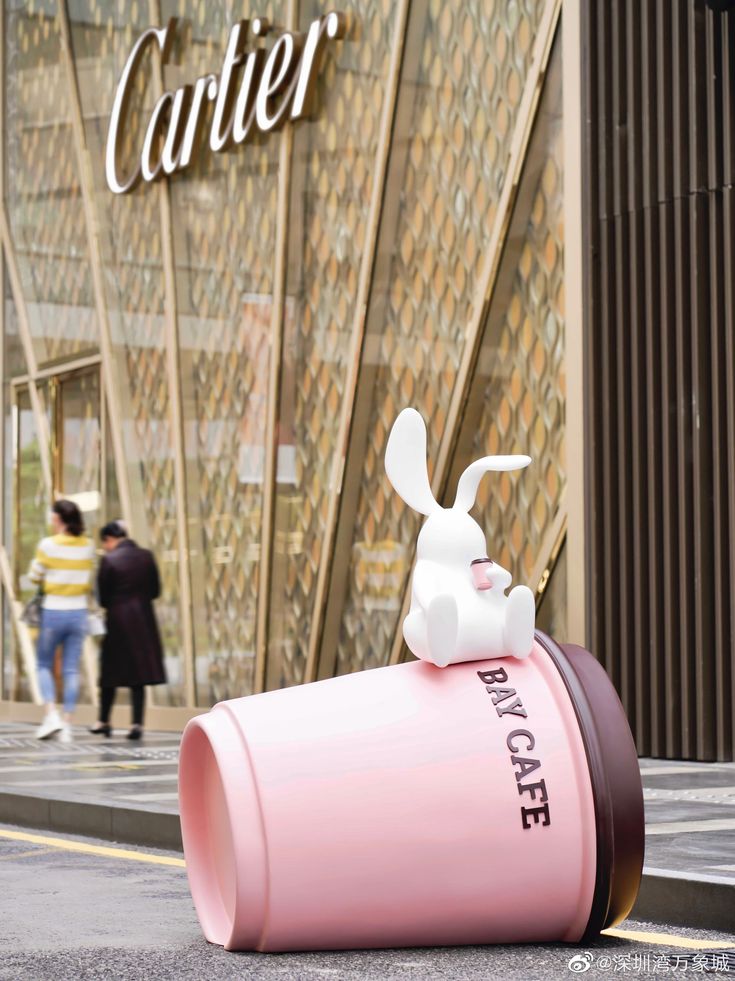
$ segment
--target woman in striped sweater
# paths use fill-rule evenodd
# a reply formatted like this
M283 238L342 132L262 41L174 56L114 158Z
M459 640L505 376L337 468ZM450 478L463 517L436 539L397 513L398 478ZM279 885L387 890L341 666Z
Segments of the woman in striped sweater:
M52 504L51 523L54 534L39 543L30 571L30 579L43 587L43 606L37 646L39 684L46 709L46 715L36 734L38 739L46 739L58 732L60 742L72 742L70 723L79 693L79 662L87 629L87 608L95 554L92 541L84 535L84 525L80 509L72 501L60 500ZM58 646L62 646L63 719L55 706L55 687L53 675L54 654Z

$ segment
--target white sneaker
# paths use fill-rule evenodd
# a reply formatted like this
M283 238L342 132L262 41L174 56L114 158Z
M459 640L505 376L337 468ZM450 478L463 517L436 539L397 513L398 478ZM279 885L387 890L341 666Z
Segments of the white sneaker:
M59 711L53 710L46 714L45 718L36 731L35 737L40 740L47 739L63 728L63 724L58 712Z
M73 734L71 728L68 724L64 723L61 728L58 739L60 743L65 744L69 744L73 742Z

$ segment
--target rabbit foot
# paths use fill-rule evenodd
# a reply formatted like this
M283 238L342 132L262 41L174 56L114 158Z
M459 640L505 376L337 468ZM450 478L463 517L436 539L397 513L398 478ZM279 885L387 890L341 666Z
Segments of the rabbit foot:
M505 617L504 636L505 649L507 654L520 658L524 658L530 655L533 646L535 621L535 604L533 594L528 587L520 585L512 589L507 598Z
M437 667L445 667L451 662L456 646L458 627L458 613L456 601L453 596L447 594L434 597L426 611L426 621L429 658Z

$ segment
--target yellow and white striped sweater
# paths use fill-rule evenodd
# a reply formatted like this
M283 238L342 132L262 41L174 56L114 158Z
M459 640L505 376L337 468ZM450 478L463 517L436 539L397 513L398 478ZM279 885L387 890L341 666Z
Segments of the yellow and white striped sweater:
M87 597L90 592L95 551L92 541L85 536L75 536L67 534L59 534L42 539L37 548L36 554L29 571L30 580L37 584L43 582L44 608L58 610L83 609L87 607Z

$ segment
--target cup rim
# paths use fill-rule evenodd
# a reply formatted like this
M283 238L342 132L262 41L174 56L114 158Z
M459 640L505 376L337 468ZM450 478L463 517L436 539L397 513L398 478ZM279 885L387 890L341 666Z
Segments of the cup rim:
M595 809L597 858L595 884L589 919L581 940L589 940L628 916L638 895L642 874L645 844L645 824L642 786L637 751L624 710L613 684L602 666L588 650L576 644L559 644L540 630L535 630L535 638L560 673L574 708L586 753Z

